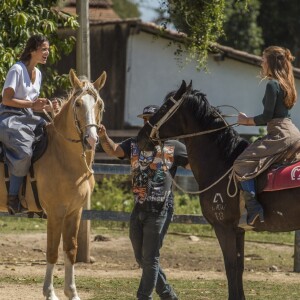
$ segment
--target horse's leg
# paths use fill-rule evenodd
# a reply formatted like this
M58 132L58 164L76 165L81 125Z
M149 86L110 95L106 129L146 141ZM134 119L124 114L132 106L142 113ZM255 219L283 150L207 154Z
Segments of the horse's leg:
M53 283L53 276L54 268L55 264L53 264L47 263L46 273L44 281L43 290L43 294L46 298L44 299L49 300L59 300L55 293Z
M223 254L226 273L228 285L228 294L229 292L228 299L231 300L241 300L245 299L243 288L240 284L242 280L241 276L243 271L239 270L241 266L241 258L239 258L240 253L238 253L238 246L241 242L241 236L237 237L237 230L229 226L223 226L221 224L214 227L216 235L218 239Z
M60 241L61 235L61 226L63 218L56 215L50 213L47 217L47 265L43 288L43 294L46 298L46 300L59 300L55 294L53 283L53 276L54 268L58 258L58 249Z
M238 228L237 231L236 239L237 253L237 279L238 289L239 295L242 297L239 299L244 300L245 298L243 284L244 261L244 255L245 237L245 233L244 229Z
M65 262L65 281L64 292L67 297L71 300L80 300L80 299L77 293L75 281L74 269L74 265L76 261L77 249L77 239L80 222L81 217L82 209L75 211L65 217L63 227L63 243Z

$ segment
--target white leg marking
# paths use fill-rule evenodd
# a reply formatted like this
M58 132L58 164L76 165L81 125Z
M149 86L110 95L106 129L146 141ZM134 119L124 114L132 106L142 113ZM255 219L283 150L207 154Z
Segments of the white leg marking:
M46 273L45 276L43 288L43 294L46 298L46 300L58 300L60 299L56 296L53 285L53 274L55 265L53 264L47 263Z
M74 266L70 261L68 257L64 251L65 274L65 284L64 291L65 295L70 299L68 300L80 300L80 299L77 293L75 281Z

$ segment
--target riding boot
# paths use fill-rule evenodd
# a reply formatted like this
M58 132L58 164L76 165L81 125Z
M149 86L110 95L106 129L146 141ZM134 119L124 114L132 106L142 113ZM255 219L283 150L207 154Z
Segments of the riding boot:
M255 193L246 191L242 191L244 199L245 199L245 203L247 211L247 221L248 225L253 226L253 225L259 216L260 222L264 222L264 215L263 208L259 202L257 201Z
M24 207L22 205L17 195L8 195L7 202L7 208L10 215L13 215L27 212L28 210Z

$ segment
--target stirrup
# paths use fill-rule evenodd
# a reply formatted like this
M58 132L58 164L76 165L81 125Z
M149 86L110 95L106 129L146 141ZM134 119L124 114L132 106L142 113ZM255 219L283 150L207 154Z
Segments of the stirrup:
M21 202L18 197L15 198L9 199L7 203L7 209L9 214L12 215L20 214L28 212L28 209L22 206Z
M47 214L43 211L39 211L41 212L27 212L28 219L29 218L34 218L36 216L39 218L43 219L47 219Z
M257 219L258 218L260 219L260 223L264 223L264 218L263 211L261 208L261 210L250 217L248 213L247 218L247 224L251 226L253 226L255 222Z

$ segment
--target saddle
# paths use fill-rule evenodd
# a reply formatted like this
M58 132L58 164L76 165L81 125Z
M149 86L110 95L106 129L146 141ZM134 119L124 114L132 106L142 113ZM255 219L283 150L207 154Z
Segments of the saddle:
M48 138L46 130L41 130L37 138L37 142L33 143L33 154L29 171L28 175L24 177L23 183L21 187L21 190L19 194L23 206L28 208L30 211L37 212L42 212L43 210L40 203L37 190L36 181L34 173L33 164L42 157L45 152L47 148L48 142ZM5 159L5 148L0 141L0 163L3 163L4 173L3 171L6 188L8 194L9 186L9 175L8 166ZM28 187L28 182L30 182L33 196L29 199L25 199L26 191ZM33 217L33 213L28 213L28 217Z
M300 187L300 141L298 141L288 149L286 153L284 153L284 160L280 163L275 164L270 167L267 171L257 177L257 189L258 193L265 192L276 191L286 189L296 188Z

